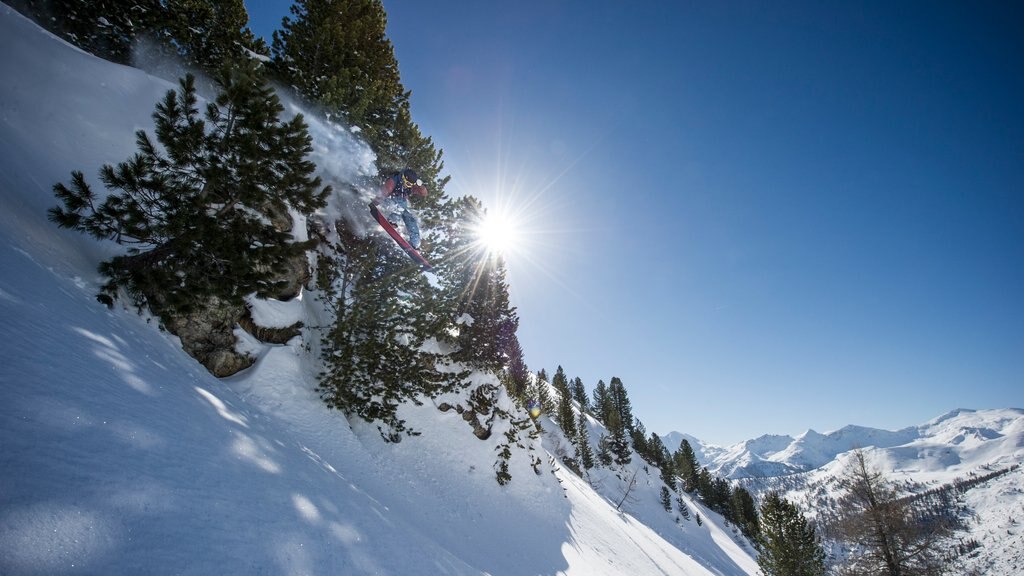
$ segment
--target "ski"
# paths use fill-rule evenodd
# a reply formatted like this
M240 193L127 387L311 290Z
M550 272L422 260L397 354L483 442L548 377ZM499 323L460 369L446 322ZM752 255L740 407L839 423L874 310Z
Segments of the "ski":
M399 233L380 210L377 202L373 201L369 205L371 213L378 223L409 257L426 271L432 271L433 269L430 263L421 255L419 251L415 248L404 238Z

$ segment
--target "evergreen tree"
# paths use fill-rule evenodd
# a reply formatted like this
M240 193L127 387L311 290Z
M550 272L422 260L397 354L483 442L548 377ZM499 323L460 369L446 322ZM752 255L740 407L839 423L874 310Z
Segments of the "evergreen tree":
M612 465L613 461L613 455L611 447L611 440L607 435L602 433L599 438L598 447L598 460L600 464L607 467Z
M102 263L99 270L110 279L103 289L111 298L124 286L139 304L147 303L159 313L185 312L213 296L235 304L252 292L268 296L280 287L280 272L289 260L309 250L310 243L295 243L291 235L290 208L306 216L323 205L330 188L320 188L320 180L312 176L315 166L307 159L312 143L301 115L283 123L279 117L284 108L253 63L219 76L220 95L206 107L205 120L199 116L193 76L183 78L178 91L169 91L154 113L158 146L144 130L136 133L139 152L116 167L103 165L99 177L112 193L100 204L80 171L73 173L71 188L61 183L53 187L63 206L50 209L49 218L60 226L129 246L128 253Z
M711 508L730 519L730 502L732 498L732 490L728 481L723 478L717 477L712 478L712 489L710 497L707 499Z
M631 451L628 437L627 428L621 420L619 413L615 410L611 410L608 416L608 422L605 423L609 431L610 435L608 439L609 448L616 464L622 466L631 463Z
M524 359L522 348L517 337L513 335L508 346L508 364L506 374L506 386L511 396L521 401L526 400L527 388L529 384L529 371Z
M599 380L593 392L593 408L595 416L604 424L607 426L610 414L614 409L607 385L605 384L603 380Z
M714 480L710 473L706 467L701 467L697 474L697 484L696 489L697 493L704 502L709 508L713 504L715 499L714 486Z
M155 31L159 19L163 13L161 0L11 0L10 5L32 18L45 28L86 51L103 58L122 64L130 64L133 43L138 36Z
M636 420L630 430L630 434L634 450L646 461L657 465L651 453L647 444L646 429L642 422Z
M773 491L767 495L760 509L760 536L756 543L759 553L757 563L766 576L822 576L826 573L824 552L821 546L815 530L796 507Z
M594 409L609 432L608 447L612 454L616 463L620 465L628 464L631 460L630 435L633 429L632 414L627 394L624 387L618 378L612 378L612 384L606 386L603 381L599 381L594 391Z
M594 454L589 441L589 429L586 412L581 410L578 415L577 430L577 452L580 464L584 471L592 469L596 464Z
M729 516L734 524L736 524L747 537L756 540L759 534L760 529L758 511L757 506L750 492L743 487L737 486L732 491L732 495L730 501L730 512Z
M541 405L543 411L548 414L554 414L557 408L551 397L549 390L549 381L546 370L542 369L537 372L535 383L536 384L534 396Z
M122 64L131 64L133 45L141 36L155 41L158 48L210 73L217 73L225 65L245 58L247 51L266 54L267 49L261 40L257 40L247 26L248 17L243 0L14 0L14 7L32 17L43 26L86 51L103 58Z
M566 375L562 367L558 366L552 384L559 394L557 411L559 424L567 438L575 442L577 441L576 418L571 396Z
M681 442L680 446L673 456L676 472L683 480L683 489L690 494L697 490L699 483L699 475L700 467L695 454L689 442L684 438Z
M660 500L663 507L667 512L672 512L672 506L671 493L668 487L662 485L660 491Z
M398 65L391 42L386 37L387 16L380 0L296 0L290 10L290 16L283 19L280 29L274 32L271 49L271 65L279 79L305 97L321 105L333 116L360 130L367 141L376 152L389 147L389 141L402 129L411 129L411 118L407 115L409 94L401 84ZM398 170L410 163L403 161L379 163L382 170Z
M680 514L682 518L688 521L690 520L690 514L689 509L681 495L677 496L677 500L676 502L679 509Z
M267 50L262 40L258 41L247 26L248 17L243 0L164 0L160 18L158 22L158 33L164 45L184 61L209 72L215 72L247 57L247 51L266 54Z
M583 383L581 379L577 376L572 382L570 386L573 399L577 402L581 411L588 412L590 411L589 399Z
M354 234L339 226L340 244L332 256L324 256L321 289L328 293L335 315L335 323L324 339L322 354L325 366L317 388L328 406L377 424L383 439L399 442L403 434L418 434L397 416L400 404L464 388L467 372L458 370L446 356L424 350L424 342L438 333L430 312L433 293L423 275L413 267L391 261L402 257L382 255L381 244L370 238Z
M674 462L663 442L659 436L652 432L647 442L647 446L651 457L650 461L658 467L660 471L662 481L674 491L676 488L676 477L677 475Z
M625 427L627 432L632 433L634 426L634 419L628 394L621 380L617 377L613 377L610 381L608 391L613 407L618 413L621 421Z

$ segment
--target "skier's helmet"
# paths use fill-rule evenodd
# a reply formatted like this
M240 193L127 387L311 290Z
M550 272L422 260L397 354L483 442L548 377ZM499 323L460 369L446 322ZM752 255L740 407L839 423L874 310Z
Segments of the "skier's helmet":
M422 186L422 182L415 171L411 169L406 169L401 172L402 188L410 188L413 186Z

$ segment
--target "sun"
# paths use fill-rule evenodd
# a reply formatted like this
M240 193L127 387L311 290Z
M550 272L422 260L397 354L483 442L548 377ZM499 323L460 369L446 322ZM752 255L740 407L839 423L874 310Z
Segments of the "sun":
M521 241L520 226L507 214L497 211L488 211L476 230L477 241L488 253L505 254L518 248Z

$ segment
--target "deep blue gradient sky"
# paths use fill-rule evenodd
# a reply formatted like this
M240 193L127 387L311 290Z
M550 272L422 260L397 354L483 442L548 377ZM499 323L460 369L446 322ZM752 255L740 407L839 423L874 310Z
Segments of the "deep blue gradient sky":
M493 211L513 209L523 222L522 249L508 255L512 297L521 319L519 335L531 370L563 368L592 390L599 379L621 377L648 432L684 431L711 443L726 444L768 433L826 432L850 423L890 429L921 423L952 408L1024 407L1024 9L1005 2L626 2L615 0L432 1L388 0L389 29L418 125L444 150L450 195L475 194ZM267 38L291 5L287 0L247 0L252 29Z

